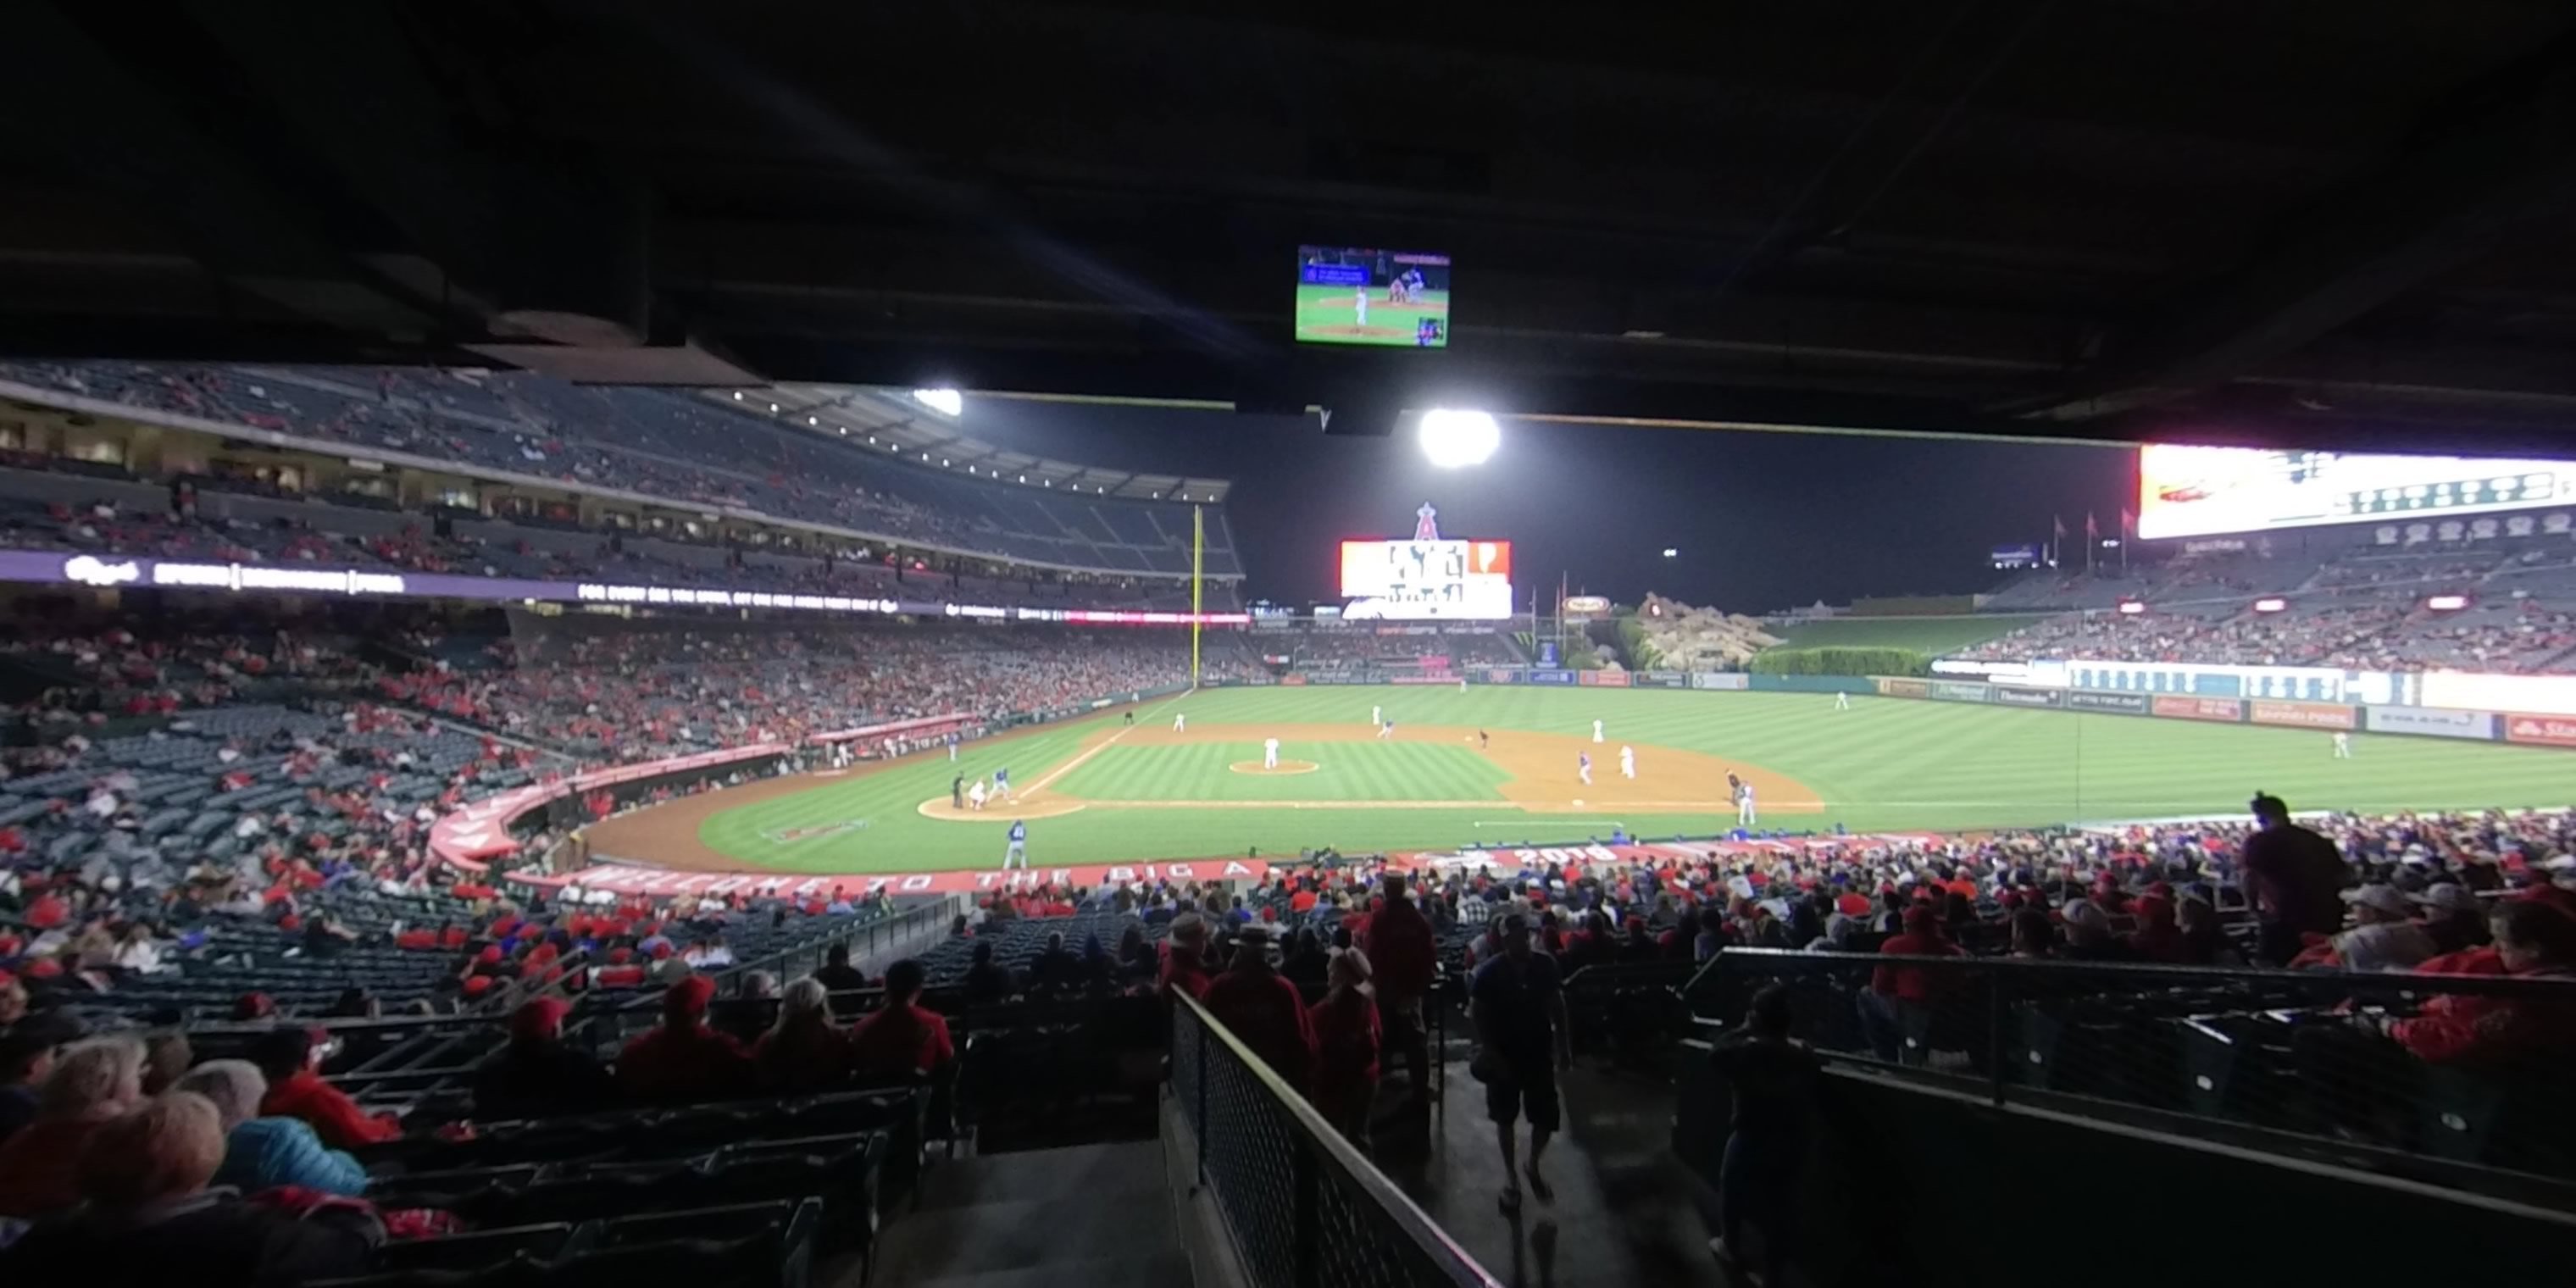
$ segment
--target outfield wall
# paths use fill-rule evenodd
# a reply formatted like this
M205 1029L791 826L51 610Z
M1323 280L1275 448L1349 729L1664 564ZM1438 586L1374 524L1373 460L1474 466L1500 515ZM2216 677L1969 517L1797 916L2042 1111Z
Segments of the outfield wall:
M2532 713L2477 711L2411 705L2209 696L2200 694L2107 691L1979 681L1870 677L1865 690L1883 696L1920 700L1985 704L2340 732L2361 732L2576 748L2576 718Z

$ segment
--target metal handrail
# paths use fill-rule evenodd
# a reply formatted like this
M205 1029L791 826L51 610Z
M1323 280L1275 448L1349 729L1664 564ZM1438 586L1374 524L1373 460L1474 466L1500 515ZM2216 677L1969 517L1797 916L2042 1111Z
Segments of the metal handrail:
M1292 1122L1310 1150L1343 1175L1369 1203L1382 1210L1419 1251L1444 1270L1450 1283L1466 1288L1503 1288L1503 1284L1431 1219L1264 1062L1193 997L1175 991L1174 1023L1179 1024L1185 1014L1240 1064ZM1206 1158L1209 1147L1205 1095L1209 1042L1198 1043L1197 1103L1183 1105L1197 1139L1199 1183L1207 1185Z

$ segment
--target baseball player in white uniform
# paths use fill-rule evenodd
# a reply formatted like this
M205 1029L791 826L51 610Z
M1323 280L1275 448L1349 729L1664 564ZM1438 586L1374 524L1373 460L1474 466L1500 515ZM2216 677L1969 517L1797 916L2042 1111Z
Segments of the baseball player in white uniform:
M1838 691L1836 695L1835 710L1850 710L1849 693Z
M987 795L984 783L979 777L969 787L967 797L969 810L980 811L985 807Z
M1592 723L1592 741L1596 744L1604 743L1604 722L1596 718Z
M1373 704L1369 723L1374 727L1382 726L1384 722L1382 718L1382 707Z
M1635 755L1631 746L1623 745L1619 752L1620 770L1624 778L1631 779L1636 778L1635 763Z
M2333 734L2332 738L2334 759L2348 759L2352 758L2350 738L2348 733L2338 731Z
M1755 790L1753 784L1749 781L1740 781L1736 789L1736 799L1739 827L1751 828L1757 825L1757 814L1755 800Z
M1362 327L1367 326L1367 316L1369 300L1369 290L1364 284L1355 294L1356 325Z
M1463 695L1468 694L1468 680L1462 676L1459 681L1459 692Z
M1581 783L1587 786L1592 785L1592 763L1588 753L1578 753L1578 776Z
M1176 711L1172 727L1173 731L1180 732L1185 730L1186 714Z
M1278 765L1279 740L1273 737L1265 740L1264 747L1264 769L1276 769Z

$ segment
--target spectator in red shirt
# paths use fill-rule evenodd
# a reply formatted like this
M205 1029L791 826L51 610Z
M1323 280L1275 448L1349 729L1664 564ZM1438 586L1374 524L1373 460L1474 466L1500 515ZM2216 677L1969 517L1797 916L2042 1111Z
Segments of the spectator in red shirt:
M820 980L807 976L791 982L782 993L776 1024L757 1039L752 1056L763 1090L784 1094L813 1094L846 1086L852 1064L850 1036L833 1024L828 1005L830 992Z
M1204 1000L1212 978L1202 962L1207 940L1206 922L1195 913L1185 913L1173 922L1158 981L1158 994L1169 1002L1177 991Z
M1894 964L1874 968L1870 990L1859 995L1859 1012L1880 1059L1920 1065L1929 1059L1928 1043L1908 1033L1928 1029L1935 984L1923 967ZM1884 941L1879 952L1891 956L1961 956L1961 950L1946 938L1930 905L1918 903L1907 907L1901 916L1902 931Z
M1316 1036L1296 986L1277 973L1268 959L1270 943L1267 928L1246 925L1237 932L1236 947L1228 969L1208 984L1201 998L1208 1011L1289 1085L1302 1092L1310 1086Z
M403 1134L400 1123L392 1114L368 1115L349 1095L325 1081L313 1067L318 1049L312 1030L286 1026L263 1035L252 1044L249 1055L267 1080L268 1090L260 1105L260 1116L298 1118L311 1125L325 1145L344 1151L397 1138Z
M1380 1071L1383 1032L1381 1022L1383 998L1370 996L1371 962L1363 950L1352 947L1331 961L1329 992L1309 1009L1308 1018L1314 1037L1316 1054L1312 1099L1318 1111L1354 1145L1366 1152L1370 1143L1370 1125Z
M954 1049L945 1017L917 1004L926 978L921 962L907 958L890 965L885 980L886 1004L861 1020L849 1035L850 1063L862 1083L878 1084L908 1082L924 1075L943 1076L954 1059Z
M1407 1073L1406 1104L1413 1106L1427 1105L1430 1084L1428 1050L1421 1007L1437 972L1437 933L1409 896L1407 876L1391 872L1383 877L1383 906L1369 917L1356 940L1372 970L1379 1020L1388 1043L1402 1056Z
M752 1084L751 1065L732 1036L708 1028L705 1014L716 989L713 980L694 973L672 984L663 994L663 1023L629 1042L616 1061L615 1073L620 1087L630 1100L645 1103L681 1103L722 1098L746 1092Z
M2378 1028L2426 1063L2503 1067L2527 1061L2536 1056L2576 1054L2576 1007L2547 1001L2444 993L2433 996L2415 1018L2379 1017ZM2534 900L2509 900L2497 906L2490 919L2497 959L2507 977L2576 979L2576 922L2559 910Z

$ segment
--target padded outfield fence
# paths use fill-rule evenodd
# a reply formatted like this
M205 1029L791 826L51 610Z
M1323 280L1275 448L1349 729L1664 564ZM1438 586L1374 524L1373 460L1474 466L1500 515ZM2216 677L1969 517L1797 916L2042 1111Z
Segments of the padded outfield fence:
M1990 958L1922 957L1729 949L1707 965L1684 992L1702 1020L1734 1025L1755 992L1774 983L1787 988L1797 1038L1837 1062L1899 1070L1989 1099L2215 1139L2251 1149L2337 1159L2379 1170L2458 1180L2473 1170L2522 1174L2558 1186L2576 1183L2576 1127L2564 1109L2570 1068L2576 1068L2576 981L2471 975L2252 970Z
M1254 1288L1499 1288L1501 1283L1444 1233L1389 1180L1345 1141L1314 1109L1198 1003L1184 995L1173 1008L1171 1038L1172 1092L1195 1140L1197 1178L1221 1212L1240 1264Z

